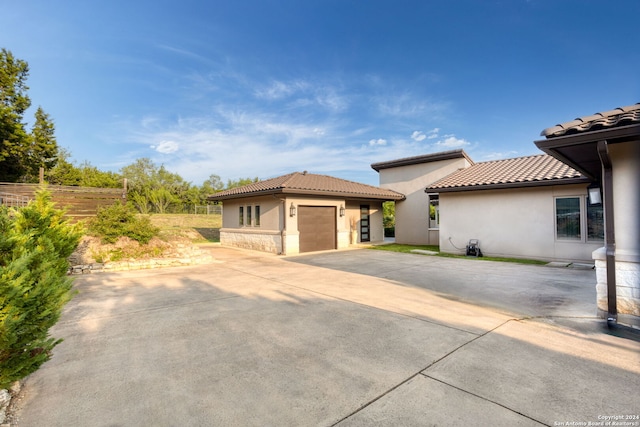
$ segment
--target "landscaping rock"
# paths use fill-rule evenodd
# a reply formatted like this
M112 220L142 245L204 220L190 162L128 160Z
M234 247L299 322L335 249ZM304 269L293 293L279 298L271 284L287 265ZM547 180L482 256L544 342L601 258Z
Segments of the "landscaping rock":
M0 424L4 423L4 421L6 417L6 410L9 405L11 401L11 396L8 390L2 389L4 390L0 390Z

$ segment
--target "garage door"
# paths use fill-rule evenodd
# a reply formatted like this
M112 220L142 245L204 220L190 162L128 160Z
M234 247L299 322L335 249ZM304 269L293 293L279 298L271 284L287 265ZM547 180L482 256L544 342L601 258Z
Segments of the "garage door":
M303 206L298 206L298 213L299 247L300 252L306 252L336 249L336 207Z

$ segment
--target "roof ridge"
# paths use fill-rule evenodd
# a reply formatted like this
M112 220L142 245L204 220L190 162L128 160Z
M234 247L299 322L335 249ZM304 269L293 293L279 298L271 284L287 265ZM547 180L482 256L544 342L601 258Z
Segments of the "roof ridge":
M537 154L521 156L509 158L501 159L495 159L477 162L476 161L475 165L480 165L490 163L502 162L507 161L511 161L519 159L524 159L536 157L553 157L545 153L540 153L542 154Z
M296 175L300 175L300 172L296 172L298 171L287 174L286 174L283 176L280 177L285 178L283 182L280 187L283 188L289 187L288 186L290 182Z

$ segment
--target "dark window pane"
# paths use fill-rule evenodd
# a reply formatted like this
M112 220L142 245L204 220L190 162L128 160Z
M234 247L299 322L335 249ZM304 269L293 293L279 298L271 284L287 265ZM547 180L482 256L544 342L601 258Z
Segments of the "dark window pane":
M602 205L593 205L587 204L587 238L590 240L604 240L604 222L603 209Z
M562 239L581 240L580 223L580 198L576 197L569 197L567 198L556 198L556 222L557 238Z
M244 208L245 207L241 206L239 208L239 225L242 226L244 225Z
M260 226L260 206L255 206L255 226Z
M247 226L251 226L252 224L252 208L251 206L247 206Z

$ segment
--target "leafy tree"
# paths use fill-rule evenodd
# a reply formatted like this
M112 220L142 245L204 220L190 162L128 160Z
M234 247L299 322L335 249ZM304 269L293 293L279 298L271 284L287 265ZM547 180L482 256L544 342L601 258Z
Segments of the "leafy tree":
M0 52L0 181L15 181L24 174L23 165L20 157L27 147L29 137L22 121L24 113L31 106L31 101L27 94L28 88L26 82L29 71L28 64L24 61L15 58L11 52L3 48Z
M117 173L100 170L86 161L79 166L70 161L70 153L64 148L59 149L58 160L55 166L45 174L46 181L50 184L58 185L79 186L106 188L121 188L123 184L121 176Z
M92 165L87 161L86 161L80 165L79 169L81 178L80 186L106 188L122 188L123 184L123 179L121 175L117 173L109 171L102 171Z
M128 181L128 197L141 213L147 213L152 211L158 213L165 213L171 204L179 204L189 195L190 184L177 174L169 172L163 165L159 166L155 165L149 158L137 159L133 164L126 166L121 169L121 173Z
M383 224L384 228L391 228L395 227L395 202L388 201L383 203Z
M49 192L41 190L27 207L20 209L10 209L0 206L0 389L8 387L11 383L24 377L38 369L40 365L50 358L52 349L62 340L49 337L49 329L58 321L63 307L72 297L72 281L66 274L68 267L67 259L76 248L82 233L82 225L70 224L64 217L64 211L55 209Z
M54 166L57 160L58 152L57 142L55 138L55 127L49 115L40 107L36 110L34 124L31 133L27 133L23 118L26 111L31 106L31 100L27 94L28 88L26 82L29 71L28 65L25 61L16 59L10 51L3 48L0 52L0 181L37 181L39 174L39 168L43 167L47 170Z
M48 184L58 185L79 186L82 182L82 174L80 169L71 162L69 161L70 153L65 149L59 149L58 161L54 167L46 173L45 177Z
M226 189L230 189L239 187L253 183L258 182L260 178L257 177L253 178L242 178L235 180L233 180L229 179L227 183Z

